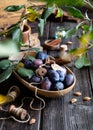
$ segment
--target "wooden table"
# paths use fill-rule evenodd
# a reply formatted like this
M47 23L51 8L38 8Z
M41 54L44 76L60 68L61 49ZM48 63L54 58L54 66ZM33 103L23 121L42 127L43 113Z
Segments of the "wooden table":
M12 119L2 120L0 120L0 130L93 130L93 104L92 100L90 101L83 101L83 97L86 96L88 96L92 98L93 100L93 60L92 51L93 51L91 48L91 51L89 53L89 57L91 61L91 66L79 70L75 68L73 63L68 64L68 65L75 74L77 79L76 84L73 90L67 94L63 96L56 98L48 98L42 97L45 101L45 107L43 110L35 111L30 109L29 106L29 101L26 101L23 107L23 108L27 109L27 110L31 117L36 119L36 121L34 124L30 125L27 123L22 124L17 122ZM21 101L23 97L34 97L34 93L29 90L14 77L14 75L12 75L8 80L0 84L0 93L5 94L6 94L9 89L12 85L16 85L20 88L21 92L20 96L15 100L16 101L11 104L16 104L14 105L19 106L21 105ZM67 28L67 29L72 28L76 25L76 23L71 21L63 21L62 23L60 22L49 22L47 23L45 28L43 37L41 38L40 38L42 46L46 39L49 39L54 37L54 34L57 26L61 26ZM76 43L78 43L78 41L75 35L66 40L69 40L73 42L72 48L75 47ZM37 32L38 29L36 25L38 24L36 23L32 24L30 24L33 32ZM72 94L76 91L78 91L82 93L82 95L78 97L77 97ZM72 104L71 105L69 101L74 97L77 98L77 102ZM53 56L59 52L55 51L45 51L49 54L53 55ZM42 105L41 104L37 102L35 103L36 107L40 107ZM8 109L8 108L10 104L8 104L4 106L3 105L4 109ZM2 111L0 109L0 117L3 117L4 115Z

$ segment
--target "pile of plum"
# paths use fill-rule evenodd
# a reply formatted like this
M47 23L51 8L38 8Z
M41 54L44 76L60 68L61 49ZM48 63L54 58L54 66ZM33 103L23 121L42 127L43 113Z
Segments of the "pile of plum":
M74 78L72 74L67 72L67 70L64 66L60 66L55 63L48 63L47 65L46 59L50 58L48 57L50 56L43 52L38 52L35 57L30 55L25 56L27 57L22 58L22 60L17 64L16 68L16 72L23 78L28 82L36 86L41 89L53 91L62 90L70 86L74 82Z

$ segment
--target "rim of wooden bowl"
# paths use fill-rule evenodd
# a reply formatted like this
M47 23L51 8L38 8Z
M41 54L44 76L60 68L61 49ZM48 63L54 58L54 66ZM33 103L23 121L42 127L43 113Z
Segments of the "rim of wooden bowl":
M46 40L44 45L45 47L46 48L50 50L59 50L60 48L60 43L54 46L51 46L47 43L52 40L54 39L49 39L47 40Z

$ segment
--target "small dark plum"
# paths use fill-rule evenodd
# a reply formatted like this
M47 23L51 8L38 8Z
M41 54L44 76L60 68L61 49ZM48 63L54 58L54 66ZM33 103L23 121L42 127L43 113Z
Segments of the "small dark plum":
M64 84L61 82L58 82L54 83L54 84L52 88L54 90L63 90L64 88Z
M43 64L43 61L40 59L36 59L32 61L34 68L38 68L39 66Z
M45 90L50 90L51 88L52 83L51 82L48 77L45 77L42 82L41 84L41 88Z
M31 79L31 83L32 82L40 83L41 79L41 78L35 75L33 75Z
M37 53L36 56L37 59L41 59L43 61L49 57L47 54L41 51Z
M56 82L59 81L59 73L58 75L57 71L53 70L49 70L48 73L48 75L50 79L52 82Z
M59 75L59 79L61 82L64 81L66 74L66 73L60 70L56 70Z
M71 85L74 81L74 76L71 74L67 74L64 80L64 84L66 88L67 87Z
M24 65L25 68L32 68L32 61L30 60L25 60Z

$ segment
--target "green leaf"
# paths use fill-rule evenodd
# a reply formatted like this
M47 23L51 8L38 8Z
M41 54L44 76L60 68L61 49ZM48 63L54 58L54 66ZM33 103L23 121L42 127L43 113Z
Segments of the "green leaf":
M28 69L23 67L19 67L17 71L18 74L22 77L26 77L31 78L34 73L31 69Z
M19 22L17 23L12 25L8 28L7 29L7 30L0 32L1 37L2 35L11 36L11 35L16 28L19 27Z
M0 41L0 58L8 57L9 56L13 54L15 54L19 52L19 48L16 42L12 40L6 40L4 41Z
M68 5L73 6L80 6L84 5L84 1L82 0L42 0L48 3L48 5L50 5L55 4L59 6L64 6Z
M82 18L80 19L84 18L84 17L81 11L78 9L77 8L68 6L67 9L70 14L71 15L77 18Z
M56 18L62 17L63 15L63 10L61 8L57 8L58 12L57 10Z
M46 22L46 20L53 12L55 8L56 7L53 6L46 8L42 14L41 19L44 19Z
M89 31L90 26L88 25L83 25L82 27L85 33Z
M5 70L0 74L0 83L8 79L11 75L13 71L13 66L9 66L11 67L7 67L9 68Z
M71 30L66 31L65 38L71 37L73 35L77 32L77 29L75 28L73 29L69 29Z
M76 60L75 65L76 68L80 69L84 67L90 66L90 62L85 52L80 58Z
M4 69L3 70L9 67L11 64L10 60L6 60L8 59L0 61L0 69Z
M22 32L20 28L21 27L17 28L16 28L12 34L12 39L18 43L18 42L22 42Z
M18 5L20 6L16 5L9 5L11 6L7 6L4 10L10 12L14 12L19 10L25 7L25 5Z
M32 61L36 59L34 58L36 57L29 55L25 58L30 60Z
M90 33L90 35L93 30L92 25L90 25L84 24L86 25L82 25L83 33L83 34L88 33Z
M19 22L18 23L11 25L7 30L6 35L11 36L12 36L12 34L16 29L16 28L20 27Z
M39 28L40 35L42 36L43 34L45 22L44 19L39 18L38 28Z

